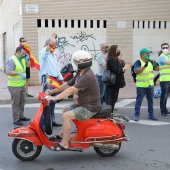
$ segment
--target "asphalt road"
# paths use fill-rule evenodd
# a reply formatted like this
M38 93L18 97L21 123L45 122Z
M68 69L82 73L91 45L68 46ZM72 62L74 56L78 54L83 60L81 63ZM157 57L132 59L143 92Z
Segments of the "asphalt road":
M155 114L158 116L159 120L154 126L155 121L147 121L147 106L145 100L142 105L140 121L137 123L132 122L126 123L126 128L125 132L132 140L128 142L123 142L120 151L116 155L112 157L108 157L104 158L99 156L92 147L86 150L82 153L76 152L55 152L49 150L43 146L42 151L38 158L33 161L27 162L23 162L16 158L12 152L12 143L13 139L8 138L8 132L15 127L12 123L11 107L5 106L0 106L0 112L1 116L0 123L1 127L0 132L0 170L61 170L68 170L104 170L102 169L111 170L111 169L118 170L169 170L170 168L170 132L170 120L160 118L159 113L159 108L157 107L159 103L155 103ZM123 114L127 115L131 120L133 119L134 106L134 102L132 102L122 108L117 105L118 109L116 113ZM28 117L33 118L34 115L37 109L35 105L35 107L25 107L25 115ZM57 134L60 129L55 127L53 130L53 134ZM61 122L61 114L56 114L58 122ZM26 124L24 121L24 125L28 125L28 121Z

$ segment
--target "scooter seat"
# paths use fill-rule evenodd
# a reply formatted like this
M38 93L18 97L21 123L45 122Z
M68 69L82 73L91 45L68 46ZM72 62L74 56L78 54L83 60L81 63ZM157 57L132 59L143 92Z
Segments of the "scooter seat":
M110 117L112 110L112 106L110 105L104 105L106 106L102 106L101 110L98 112L92 117L90 118L103 118Z

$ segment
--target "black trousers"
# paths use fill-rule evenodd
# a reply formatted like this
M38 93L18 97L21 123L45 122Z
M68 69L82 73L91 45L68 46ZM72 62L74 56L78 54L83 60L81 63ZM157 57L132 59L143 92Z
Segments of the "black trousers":
M110 98L109 103L112 107L112 114L115 106L116 101L117 103L119 92L119 87L117 86L108 86L109 88L109 94Z

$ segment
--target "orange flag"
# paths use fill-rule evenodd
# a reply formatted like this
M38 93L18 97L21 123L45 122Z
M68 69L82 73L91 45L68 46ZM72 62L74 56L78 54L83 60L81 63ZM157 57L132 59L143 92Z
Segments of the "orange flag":
M61 83L62 85L62 83L58 81L54 78L50 76L49 76L47 80L50 86L56 88L58 88L59 90Z
M29 54L30 58L30 63L31 63L30 67L32 68L36 67L35 68L40 71L40 67L39 63L35 57L34 57L32 53L29 45L27 44L23 44L25 45L20 44L20 46L24 46L25 50L26 48L26 53Z

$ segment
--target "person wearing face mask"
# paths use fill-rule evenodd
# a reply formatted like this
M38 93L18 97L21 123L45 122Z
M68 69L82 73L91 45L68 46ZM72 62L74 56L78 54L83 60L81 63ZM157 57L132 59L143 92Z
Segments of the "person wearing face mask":
M95 115L100 109L100 92L97 80L93 72L90 67L92 66L92 57L90 53L86 51L80 50L79 50L74 53L73 52L72 58L78 70L77 74L70 80L69 81L62 84L59 89L52 90L54 91L49 90L47 91L51 94L57 92L63 92L56 96L57 97L48 96L47 100L49 101L54 100L60 100L65 98L73 94L77 93L78 95L78 103L75 103L71 105L65 106L63 109L63 127L59 134L52 137L51 136L50 140L62 139L60 140L62 141L51 149L58 151L64 150L68 150L69 148L69 139L71 128L71 121L72 119L76 119L80 121L83 121L88 119Z
M98 63L98 74L96 75L98 80L100 91L100 97L101 105L103 105L103 98L105 94L105 101L107 106L109 103L109 96L107 86L102 82L102 78L104 71L106 68L106 59L109 47L106 43L102 43L101 45L100 43L100 48L101 52L97 55L96 59Z
M31 65L30 60L30 51L26 49L26 52L24 57L26 62L26 94L27 92L26 97L34 97L28 93L28 87L30 76L30 63ZM19 40L20 44L19 46L23 46L23 48L26 43L26 39L23 37L22 36Z
M167 99L169 95L170 89L170 61L169 48L169 44L167 43L163 43L161 46L162 52L160 56L158 58L158 62L160 69L160 83L162 94L161 92L160 105L161 117L164 118L169 119L169 116L168 116L170 113L168 110L166 104L167 106Z
M121 52L118 46L116 45L111 45L109 48L109 50L107 56L107 64L106 62L107 69L114 73L116 76L116 81L114 85L108 85L109 93L109 103L112 107L112 112L114 111L115 103L117 102L119 91L119 89L125 87L124 73L127 69L131 68L132 64L130 63L125 64L122 60L119 59Z
M26 80L26 68L25 59L22 57L24 56L26 51L25 51L24 47L17 47L14 55L10 58L8 60L6 64L6 73L8 76L8 84L7 86L10 93L11 93L12 107L13 124L21 126L24 123L21 121L28 121L31 119L24 116L24 108L26 101L26 86L25 88Z
M148 119L151 120L157 121L158 120L154 113L153 106L154 87L154 81L153 83L154 75L154 70L158 71L159 69L159 68L156 64L154 67L150 61L150 53L153 52L147 49L148 48L144 48L140 50L140 60L137 60L134 64L134 69L137 75L136 78L136 88L137 86L136 92L137 94L135 106L134 121L139 121L140 112L140 108L144 97L146 95L147 100L148 104Z
M48 88L46 82L46 74L47 74L55 79L56 79L59 81L63 81L63 77L60 72L58 67L57 58L55 54L56 44L57 40L56 39L57 35L54 33L53 33L50 38L47 39L45 43L44 49L40 51L39 55L40 69L41 83L43 87L43 92L45 92ZM50 102L49 106L51 107L52 121L52 125L55 126L62 126L61 124L57 123L56 124L54 111L55 109L55 102ZM44 116L45 115L43 115L40 123L43 130L45 131ZM56 94L57 93L52 94L55 96ZM50 88L53 89L53 87Z

